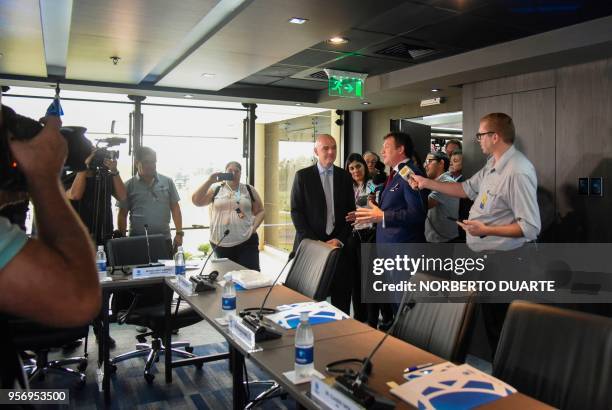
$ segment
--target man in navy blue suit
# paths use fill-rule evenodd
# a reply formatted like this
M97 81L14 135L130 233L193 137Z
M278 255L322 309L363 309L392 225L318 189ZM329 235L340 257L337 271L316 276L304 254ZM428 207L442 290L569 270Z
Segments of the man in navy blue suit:
M420 192L412 189L408 182L398 173L402 168L407 166L416 174L421 175L421 172L411 159L414 153L414 145L409 135L401 132L392 132L385 136L381 154L383 161L391 170L381 194L378 207L370 201L370 207L356 209L356 223L377 223L376 243L425 243L424 224L426 216L426 212Z

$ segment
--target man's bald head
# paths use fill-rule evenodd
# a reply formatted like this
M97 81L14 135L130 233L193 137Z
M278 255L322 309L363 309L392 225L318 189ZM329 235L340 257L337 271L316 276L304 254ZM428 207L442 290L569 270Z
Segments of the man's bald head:
M320 134L316 136L314 151L319 163L326 168L330 167L336 159L337 148L335 139L331 135L327 134Z

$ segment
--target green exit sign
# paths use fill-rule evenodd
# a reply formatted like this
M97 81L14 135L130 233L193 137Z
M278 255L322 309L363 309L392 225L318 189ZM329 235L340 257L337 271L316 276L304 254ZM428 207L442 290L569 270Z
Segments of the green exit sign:
M358 98L363 99L365 95L364 91L365 79L367 74L344 72L340 72L333 70L326 70L328 73L328 91L330 96L334 96L350 98Z

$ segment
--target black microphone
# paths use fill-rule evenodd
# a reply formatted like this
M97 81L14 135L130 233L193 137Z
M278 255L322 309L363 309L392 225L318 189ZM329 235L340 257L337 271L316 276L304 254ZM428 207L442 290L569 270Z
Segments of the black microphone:
M198 272L198 276L201 276L204 269L206 265L216 249L222 242L227 236L230 232L230 230L226 229L222 237L216 245L211 244L213 248L211 252L208 256L199 273Z
M289 255L287 261L273 282L265 296L261 305L259 308L249 308L242 310L239 314L243 319L245 324L255 333L255 341L259 342L267 340L280 338L282 334L269 325L263 322L263 315L265 304L275 285L288 265L295 255L295 251L292 251ZM268 308L265 312L269 314L275 313L277 309L272 309Z
M148 264L139 266L137 267L147 267L160 266L164 266L163 264L159 263L151 263L150 247L148 231L148 224L144 224L145 235L146 241L147 252L148 260Z
M376 404L378 408L395 408L394 403L388 399L378 394L366 386L367 378L373 367L371 360L374 355L379 349L398 323L404 308L409 310L413 307L405 302L409 293L406 289L404 292L394 321L378 344L372 350L369 356L363 360L363 364L360 370L357 374L347 374L337 377L335 385L352 397L358 403L367 408Z

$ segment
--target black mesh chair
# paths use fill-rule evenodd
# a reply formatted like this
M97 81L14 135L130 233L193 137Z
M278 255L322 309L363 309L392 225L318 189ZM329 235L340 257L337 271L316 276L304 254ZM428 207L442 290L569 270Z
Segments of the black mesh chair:
M115 292L113 298L112 309L118 323L141 326L151 329L151 331L137 336L139 342L136 346L136 350L119 355L111 360L111 368L116 371L116 364L128 359L147 355L144 371L144 378L150 383L155 379L151 369L161 353L166 354L168 349L162 343L165 328L164 283L151 286L127 291ZM147 238L143 236L113 239L109 240L107 244L109 264L114 267L119 266L141 264L170 258L165 238L161 235L149 235L147 248ZM181 304L179 299L172 302L172 331L200 322L202 318L185 303ZM194 358L193 349L188 341L172 342L170 347L171 353L184 358ZM196 362L195 367L202 368L202 362ZM150 344L145 342L149 336L153 339Z
M18 351L33 351L37 357L24 364L24 369L30 381L44 379L45 375L51 372L75 376L78 380L78 387L83 387L86 382L85 372L88 363L86 356L80 356L57 360L49 360L48 355L51 349L59 348L78 339L87 338L89 325L67 328L58 328L47 326L25 319L11 318L8 322L13 342ZM76 370L67 366L77 365Z
M557 408L566 409L610 409L612 404L612 319L606 317L550 306L524 302L513 302L507 313L493 365L493 375L515 387L520 392L535 398Z
M328 295L335 271L338 259L341 249L332 247L320 241L316 241L308 239L303 239L300 244L294 260L286 279L284 285L308 297L317 301L325 300ZM276 381L270 380L256 381L244 382L252 385L269 387L257 396L245 406L245 409L250 409L256 406L263 401L280 396L284 396L287 394L281 392L281 387Z
M304 295L317 301L321 301L327 298L336 268L341 249L332 247L323 242L307 239L303 239L299 246L295 258L285 281L284 285Z
M400 316L397 324L393 330L392 335L429 352L453 362L460 363L464 362L474 325L475 307L472 297L468 294L468 301L463 303L439 302L419 302L411 304L411 308L398 313ZM417 281L424 281L437 280L433 276L418 273L413 279Z

